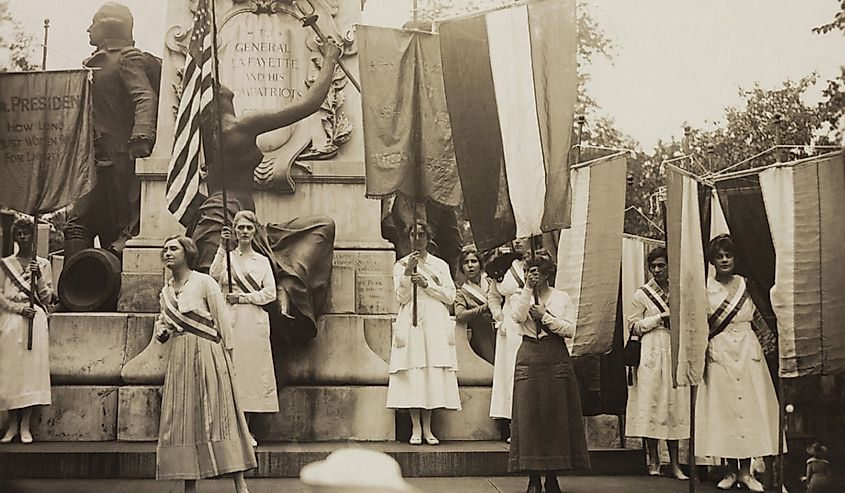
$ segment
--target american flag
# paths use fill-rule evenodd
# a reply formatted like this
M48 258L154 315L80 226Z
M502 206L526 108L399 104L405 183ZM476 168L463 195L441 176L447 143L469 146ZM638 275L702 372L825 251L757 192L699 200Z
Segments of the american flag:
M204 140L210 136L202 134L213 130L205 122L215 122L216 118L211 118L216 110L213 95L213 17L209 0L200 0L195 11L193 29L189 44L182 83L182 94L177 114L174 147L169 165L166 186L166 199L169 211L182 223L187 223L206 197L200 192L200 164Z

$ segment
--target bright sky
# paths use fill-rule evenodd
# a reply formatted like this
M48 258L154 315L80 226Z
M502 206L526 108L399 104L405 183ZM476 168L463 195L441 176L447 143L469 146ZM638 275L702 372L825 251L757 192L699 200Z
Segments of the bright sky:
M602 105L602 113L614 118L620 130L632 136L648 149L659 140L681 135L684 122L706 128L723 115L724 107L739 104L738 87L750 87L758 81L764 88L774 88L787 78L797 79L815 71L820 75L819 87L811 97L815 103L826 79L835 77L845 61L845 37L839 32L823 35L812 34L811 29L832 19L839 5L839 0L593 0L590 4L596 21L617 46L613 64L598 60L592 70L591 94ZM11 0L12 12L41 43L43 18L50 17L48 68L76 67L91 51L85 31L102 0ZM135 14L135 38L142 49L158 54L162 54L166 9L166 0L122 0ZM401 24L408 14L409 0L369 0L366 22L377 24Z

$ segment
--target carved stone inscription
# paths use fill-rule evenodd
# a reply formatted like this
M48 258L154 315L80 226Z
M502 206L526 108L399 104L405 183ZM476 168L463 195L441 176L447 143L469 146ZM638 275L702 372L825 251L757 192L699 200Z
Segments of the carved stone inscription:
M264 111L274 108L283 108L302 96L307 89L306 78L310 75L312 51L306 46L307 33L293 16L286 13L266 14L241 13L230 18L220 30L220 65L222 81L233 90L235 108L239 116L256 111ZM310 141L310 136L299 128L313 124L312 117L291 126L262 135L258 140L259 147L266 153L273 152L289 143L295 147Z
M335 251L332 262L333 267L328 301L328 313L355 313L356 304L355 291L355 268L357 253L346 251Z
M392 252L359 252L357 265L356 280L357 314L382 314L395 313L398 307L393 285L392 273L393 257Z

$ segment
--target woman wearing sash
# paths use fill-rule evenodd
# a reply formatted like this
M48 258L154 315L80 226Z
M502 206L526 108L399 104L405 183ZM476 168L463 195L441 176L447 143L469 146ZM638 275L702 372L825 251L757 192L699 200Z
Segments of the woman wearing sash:
M491 399L490 414L492 418L511 420L514 370L516 355L522 341L522 337L511 317L511 298L522 290L525 284L524 261L516 258L500 283L492 283L488 293L488 305L494 319L496 328L496 347ZM513 241L514 252L525 255L528 238L519 238Z
M484 266L481 255L473 248L466 248L459 254L459 265L466 279L464 283L456 293L455 304L455 319L457 323L466 325L470 335L469 339L470 345L475 353L490 363L494 364L495 346L495 334L492 322L492 316L488 307L487 294L489 287L489 280L483 272Z
M641 342L641 361L636 370L633 385L629 387L626 415L625 436L644 438L648 449L649 462L648 470L650 476L660 475L660 457L658 451L658 440L667 440L672 476L680 480L688 479L680 469L678 457L678 440L689 438L689 396L686 388L673 388L671 353L672 344L669 325L667 252L664 247L657 247L647 255L648 268L652 278L635 292L632 299L632 314L627 322L633 337L639 337Z
M427 223L418 221L409 230L410 241L415 251L399 260L394 267L394 285L400 306L394 326L389 371L387 407L393 409L409 409L412 423L411 445L420 445L424 439L428 445L438 445L439 441L431 430L431 410L443 408L457 411L461 408L457 379L457 359L454 341L455 327L447 307L455 302L455 289L448 264L427 252L432 232ZM416 290L416 326L413 322L414 290Z
M233 339L228 310L222 293L216 281L208 275L192 270L197 254L197 248L191 239L181 236L174 236L165 240L161 258L173 276L162 289L160 297L161 311L155 323L156 336L161 341L168 341L171 345L162 394L161 418L156 455L156 478L162 480L185 480L185 492L196 492L196 480L231 474L238 493L248 493L242 472L257 466L246 421L234 389L231 354Z
M545 475L545 493L557 493L561 491L557 479L558 471L589 469L590 463L577 381L565 340L575 335L574 308L567 294L548 285L554 271L554 263L546 257L534 254L526 263L526 282L524 287L511 298L511 315L515 326L511 329L524 340L518 350L515 363L511 444L509 454L509 473L529 473L528 493L541 493L541 475Z
M751 458L778 454L778 402L761 346L751 324L755 314L755 307L746 288L746 279L735 274L735 248L730 235L720 235L711 240L708 249L708 260L715 268L715 278L708 279L707 288L710 333L703 384L699 387L696 411L696 455L729 458L729 474L717 484L720 489L731 489L737 481L744 484L750 491L763 492L763 487L750 473Z
M14 222L11 231L18 248L18 254L1 259L0 268L0 410L9 410L9 425L0 443L10 443L18 433L22 443L32 443L33 439L30 428L31 415L35 406L51 405L47 314L45 308L52 295L52 278L50 264L47 259L34 257L33 250L34 223L22 217ZM36 280L35 306L30 307L31 278ZM32 349L27 349L30 323L32 326Z
M255 251L252 243L258 229L258 221L253 211L243 210L235 214L233 222L238 245L230 254L232 278L231 292L228 292L228 276L226 266L226 252L232 233L228 226L222 230L220 245L210 268L210 275L217 280L226 297L227 303L231 309L233 336L233 360L235 372L235 386L242 410L246 413L269 413L278 412L279 408L270 337L269 314L261 307L276 300L276 285L269 260ZM253 436L253 446L257 445Z

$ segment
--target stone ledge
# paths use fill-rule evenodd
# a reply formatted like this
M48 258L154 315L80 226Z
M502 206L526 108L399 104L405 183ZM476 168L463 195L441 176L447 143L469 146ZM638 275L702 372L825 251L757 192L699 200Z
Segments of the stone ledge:
M341 442L307 443L296 444L268 443L260 444L256 451L258 468L248 473L247 477L266 478L296 478L304 465L324 458L333 451L350 446L378 450L393 456L400 464L404 477L472 477L506 475L508 448L504 442L444 442L437 447L415 446L397 442L359 443L345 441ZM36 443L30 445L12 444L0 446L0 477L7 479L31 478L50 479L152 479L155 475L155 443L128 443L120 442L88 443L70 442ZM617 476L646 474L643 450L621 449L592 449L590 453L593 466L591 471L578 474Z
M55 313L50 316L50 362L52 383L78 385L117 384L121 382L121 371L124 365L140 352L146 345L151 336L154 315L119 313Z
M54 386L50 389L52 393L52 406L40 406L33 416L33 436L36 441L72 441L85 442L112 441L116 440L118 388L114 386Z

